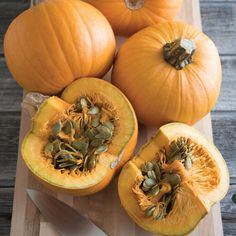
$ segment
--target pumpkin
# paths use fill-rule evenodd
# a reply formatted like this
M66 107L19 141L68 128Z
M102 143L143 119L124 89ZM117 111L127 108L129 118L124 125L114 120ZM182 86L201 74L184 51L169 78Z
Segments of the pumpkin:
M89 4L81 1L73 0L47 0L21 13L10 25L6 33L4 41L4 51L8 67L14 78L23 88L29 91L40 92L46 94L55 94L59 92L73 81L78 78L90 76L102 77L111 67L115 51L115 38L111 27L105 17L96 9Z
M220 92L221 82L222 78L221 63L217 49L213 42L204 34L196 29L192 26L181 22L173 22L154 25L142 30L130 38L119 50L115 63L112 75L112 83L121 89L131 102L137 114L139 121L149 126L160 126L167 123L176 121L186 123L191 125L195 123L207 114L212 109L216 102Z
M153 24L158 23L169 21L172 21L179 11L182 4L182 0L115 0L117 1L109 0L84 0L94 6L104 14L107 18L116 34L124 36L129 36L144 28Z
M143 146L135 157L124 166L119 176L118 185L119 196L122 204L130 217L142 228L155 234L168 235L185 235L192 231L201 219L209 212L212 205L224 197L229 187L229 176L226 164L220 153L214 145L203 137L201 133L186 124L176 123L171 123L161 127L155 136L150 139L148 143Z
M118 89L108 82L94 78L82 78L74 82L65 89L60 98L53 96L44 101L33 118L31 130L24 139L22 146L22 155L25 162L31 172L44 184L51 189L57 191L77 195L87 195L99 191L108 185L114 175L129 159L135 147L137 139L137 122L135 114L132 107L127 99Z

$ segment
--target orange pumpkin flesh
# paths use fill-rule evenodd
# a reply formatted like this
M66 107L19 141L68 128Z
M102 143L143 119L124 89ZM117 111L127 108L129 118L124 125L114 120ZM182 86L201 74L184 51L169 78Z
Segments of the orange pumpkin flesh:
M93 5L104 14L112 26L113 29L116 34L125 36L129 36L144 28L153 24L158 23L169 21L172 21L179 11L182 4L182 0L119 0L115 1L109 0L84 0Z
M47 94L56 94L77 78L89 76L102 77L111 67L115 51L115 40L113 32L107 20L100 12L90 5L81 1L73 0L47 0L25 11L14 20L9 27L6 33L4 41L4 51L8 67L14 78L23 88L29 91L40 92Z
M214 106L219 95L222 76L220 58L217 50L214 44L207 36L190 25L179 22L173 22L154 25L147 28L137 33L129 39L119 50L115 63L112 75L112 83L122 90L131 102L137 114L139 121L149 126L158 126L175 121L191 124L195 123L207 114ZM179 39L186 39L191 41L196 45L196 49L192 56L192 61L182 69L178 69L165 60L163 54L165 45L174 42Z
M156 136L150 139L148 143L144 145L136 156L124 166L120 175L118 185L118 189L121 202L123 206L131 218L140 226L146 230L156 234L167 235L185 235L194 229L197 224L209 211L212 205L224 197L229 187L229 176L227 167L223 158L220 153L213 144L208 141L197 131L193 128L187 125L179 123L172 123L161 127ZM163 165L165 169L164 173L179 174L181 181L178 189L174 196L171 210L166 216L159 220L154 219L145 215L145 205L151 198L146 196L141 188L143 179L142 169L144 164L148 162L159 161L160 154L164 147L167 154L171 143L179 137L183 137L198 145L194 154L192 166L189 170L185 169L184 165L178 160Z
M61 99L57 97L51 97L42 104L33 119L32 124L32 129L25 138L22 147L22 155L26 164L32 173L41 181L50 188L60 192L63 192L75 195L87 195L99 191L108 185L117 170L118 171L130 157L135 147L137 139L137 121L133 110L130 104L123 94L119 90L109 83L95 78L83 78L74 82L66 88L62 95ZM64 170L55 169L51 159L46 158L43 151L50 135L52 130L52 126L59 120L63 120L66 110L81 97L81 96L95 96L99 101L108 102L114 107L116 116L115 119L119 119L113 135L112 140L108 147L108 150L100 155L95 168L90 171L81 171L77 173Z

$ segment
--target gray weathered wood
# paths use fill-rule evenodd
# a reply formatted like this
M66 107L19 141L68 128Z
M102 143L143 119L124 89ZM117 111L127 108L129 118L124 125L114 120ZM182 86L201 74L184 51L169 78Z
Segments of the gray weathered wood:
M22 0L12 0L8 1L0 1L0 54L4 53L3 52L3 46L2 48L3 42L3 37L5 33L8 26L12 20L24 10L28 8L29 6L29 2L25 2Z
M236 194L236 95L236 85L235 81L236 69L236 0L201 0L201 8L203 29L214 41L219 49L221 56L223 68L223 80L221 96L212 114L214 137L215 143L219 148L225 158L230 170L231 182L231 186L227 195L221 203L223 223L225 235L230 236L236 235L236 205L232 201L233 194ZM0 57L0 127L1 131L0 140L0 159L4 164L0 166L0 235L9 235L11 215L13 188L8 186L14 186L15 169L18 145L18 137L20 117L20 105L22 94L22 90L11 77L7 69L3 58ZM15 16L28 7L29 4L19 0L9 0L7 1L0 1L0 56L3 52L2 48L3 36L9 24Z

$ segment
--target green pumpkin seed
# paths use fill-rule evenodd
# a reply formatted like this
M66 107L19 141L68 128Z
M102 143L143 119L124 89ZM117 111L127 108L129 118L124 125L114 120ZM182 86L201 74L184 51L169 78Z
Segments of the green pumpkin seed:
M150 217L153 213L155 211L156 205L154 204L150 205L145 211L145 215L148 217Z
M90 171L95 168L96 164L96 157L94 154L93 156L89 158L87 165L87 169Z
M88 107L87 99L83 97L80 99L81 108L82 107L83 108Z
M149 171L153 170L154 166L153 163L149 162L146 163L147 167L148 172Z
M100 115L95 115L92 120L92 126L94 127L98 127L100 123L99 121L100 117Z
M150 196L156 196L160 191L160 187L157 185L152 188L152 189L147 192L147 195Z
M155 220L159 220L163 218L163 212L160 208L157 214L154 218Z
M159 165L156 163L154 163L154 170L157 180L160 180L161 178L161 171Z
M105 126L111 131L115 130L114 129L114 126L111 121L108 121L104 123L104 127Z
M152 188L150 187L146 187L142 186L142 190L145 192L147 192Z
M98 126L97 129L98 133L95 137L99 139L106 139L106 140L111 138L112 136L112 132L110 131L108 127L104 126Z
M88 112L88 114L93 115L95 115L99 114L100 110L97 106L94 106L90 108Z
M181 181L181 179L179 175L177 174L167 174L166 176L168 183L172 185L173 186L179 185Z
M148 171L147 174L148 177L156 181L157 180L155 172L152 170L150 171Z
M44 153L46 157L51 157L52 155L52 153L54 149L54 147L52 143L47 143L44 149Z
M100 154L106 152L108 150L108 146L106 145L101 145L103 146L99 146L95 151L94 154L97 155L95 154Z
M87 154L84 159L83 167L83 171L87 171L87 165L89 160L89 156Z
M90 145L93 147L98 147L102 145L104 141L103 139L95 139L91 141Z
M72 163L61 163L57 166L60 168L64 168L75 165Z
M91 140L95 139L95 136L97 133L96 129L87 129L85 133L85 136L89 138Z
M71 121L68 120L68 122L67 120L63 128L62 129L63 132L68 135L69 133L70 135L73 128L73 125Z
M82 113L82 107L80 101L76 103L76 112L80 113L81 111Z
M76 132L74 136L75 139L79 139L81 137L80 133Z
M61 133L62 125L60 121L56 122L58 123L55 123L52 129L52 132L53 136L57 136L59 133L60 131Z
M154 186L156 183L153 179L149 178L147 179L143 182L143 186L147 188L150 187L150 188Z
M191 158L187 157L186 158L184 164L185 168L188 170L190 170L192 167L192 163Z

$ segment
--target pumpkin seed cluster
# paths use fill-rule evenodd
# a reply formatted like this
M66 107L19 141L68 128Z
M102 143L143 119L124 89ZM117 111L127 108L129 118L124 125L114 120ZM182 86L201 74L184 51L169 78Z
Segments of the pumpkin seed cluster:
M87 96L83 96L67 111L66 118L55 123L52 128L51 134L48 139L49 142L44 146L44 154L46 157L51 159L55 169L61 169L62 171L66 170L73 171L77 174L84 171L90 171L95 168L100 154L108 150L108 146L111 142L114 130L114 121L112 113L101 104L94 104Z
M176 160L180 161L185 166L186 170L190 170L193 162L194 152L196 145L189 139L183 138L185 137L180 137L170 143L169 149L168 153L167 151L162 152L164 155L159 162L146 162L142 168L142 172L144 179L140 187L148 198L150 198L153 204L152 204L147 207L145 212L146 216L152 217L157 220L161 220L171 211L175 197L175 195L178 190L181 180L180 176L176 173L167 173L163 170L162 165L165 164L170 164Z
M185 137L181 137L176 140L172 141L170 145L170 149L168 154L167 157L167 163L169 164L173 162L174 160L178 160L182 162L187 170L190 170L192 166L194 154L194 150L196 146L190 139L186 139Z
M153 204L147 207L145 213L148 217L152 216L154 219L159 220L163 219L171 210L174 199L175 194L179 186L181 180L179 174L169 173L165 173L158 163L146 162L142 168L142 172L144 179L141 185L141 189L142 189L145 195L152 199Z

